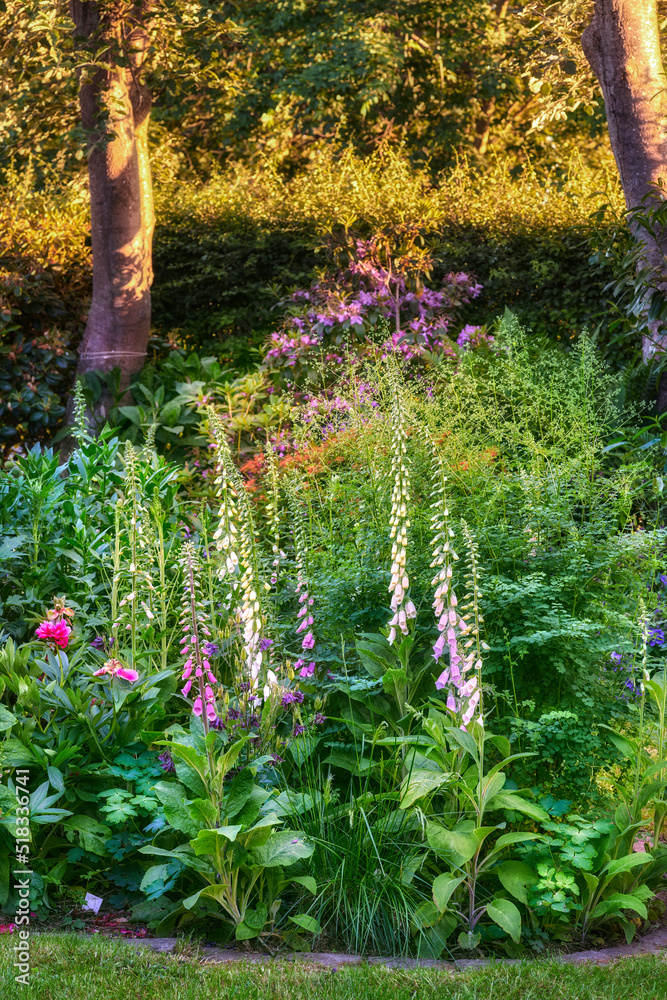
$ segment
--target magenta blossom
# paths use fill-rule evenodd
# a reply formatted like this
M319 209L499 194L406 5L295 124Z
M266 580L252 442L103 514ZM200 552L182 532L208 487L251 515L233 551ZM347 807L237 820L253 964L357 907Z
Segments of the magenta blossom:
M56 621L48 620L40 624L35 633L37 637L62 649L67 647L70 635L72 630L64 621L60 620Z
M93 676L99 676L108 675L112 678L119 677L131 683L137 682L139 674L136 670L124 666L121 661L111 657L103 666L100 670L94 672Z

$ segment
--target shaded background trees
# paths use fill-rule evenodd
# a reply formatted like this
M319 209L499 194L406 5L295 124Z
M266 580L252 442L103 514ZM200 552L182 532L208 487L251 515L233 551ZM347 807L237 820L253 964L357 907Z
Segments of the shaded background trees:
M115 51L116 70L133 86L140 60L142 94L153 96L148 144L156 181L157 215L151 358L167 343L214 354L241 367L254 363L256 347L280 318L279 302L290 287L303 286L326 261L331 239L346 231L368 234L374 227L410 221L420 227L433 248L436 274L458 267L473 270L486 288L466 319L487 324L508 306L537 331L567 344L585 324L598 331L604 345L630 330L623 298L609 305L611 280L629 303L637 289L618 280L631 245L610 152L600 91L581 46L581 33L592 15L593 2L406 2L388 6L376 0L213 3L206 0L162 0L153 4L121 3L127 23L150 11L143 42ZM0 69L6 84L0 99L0 166L4 173L5 235L1 249L2 351L0 363L0 411L7 443L56 430L85 315L108 318L104 335L116 348L110 392L132 377L132 365L118 364L121 351L134 356L138 370L147 338L150 208L138 222L129 211L122 246L132 245L131 229L145 236L127 287L145 289L133 302L141 321L124 344L122 328L112 322L108 291L104 309L90 309L90 244L112 225L89 229L85 209L89 193L87 167L107 166L119 130L110 119L81 122L77 94L80 73L109 74L104 39L86 45L75 34L66 0L8 0L0 14ZM97 366L103 352L88 337L79 370ZM626 364L629 353L616 345L610 350L615 363ZM105 383L91 374L87 383L99 396ZM88 11L100 5L82 0L71 10Z

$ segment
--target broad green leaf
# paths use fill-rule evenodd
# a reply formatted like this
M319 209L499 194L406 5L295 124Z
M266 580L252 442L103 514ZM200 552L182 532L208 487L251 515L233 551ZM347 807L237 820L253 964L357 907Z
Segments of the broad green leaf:
M244 806L250 797L254 786L254 777L252 771L246 767L235 776L224 801L223 810L224 819L232 819Z
M11 729L18 721L17 717L4 707L5 706L0 705L0 732L2 732Z
M454 774L444 772L417 768L405 777L401 785L401 796L399 808L404 810L410 808L418 799L430 794L453 780Z
M289 920L302 929L314 934L321 934L321 925L315 918L307 914L299 914L289 917Z
M62 773L59 768L51 766L47 766L47 774L50 784L57 792L65 792L65 786Z
M508 892L522 903L528 904L527 886L535 884L538 880L535 872L527 865L519 861L507 861L492 870L497 873L501 883Z
M215 856L218 850L225 848L226 844L234 841L242 828L239 824L212 829L200 830L196 837L190 841L190 845L198 856L209 854Z
M654 860L652 855L640 852L617 859L613 859L603 868L602 873L607 876L606 882L616 875L620 873L628 871L635 867L650 863Z
M317 884L315 879L311 876L297 876L290 879L291 882L301 885L314 895L317 893Z
M514 832L512 833L504 834L499 837L495 843L494 848L495 852L499 851L508 846L518 843L522 843L535 840L545 840L544 835L538 833L526 832Z
M310 857L314 850L314 845L307 842L301 836L290 831L281 831L273 834L265 844L252 849L249 856L250 863L264 867L289 866L300 859Z
M515 793L507 791L501 791L490 799L486 804L487 809L491 810L500 809L505 809L520 812L536 820L545 822L549 821L549 817L548 813L536 804L525 799L521 796Z
M444 873L436 877L433 883L432 892L433 900L439 912L442 913L446 909L452 895L458 886L465 880L465 876L456 877L451 873Z
M172 828L191 838L196 836L200 828L200 824L193 819L186 804L186 792L183 786L174 782L158 781L153 787L156 794L164 809L166 819Z
M506 780L506 775L500 771L492 775L485 775L481 783L483 804L486 806L488 802L495 795L500 792L504 785Z
M224 903L225 895L225 887L221 885L209 885L183 900L182 905L187 909L192 909L201 897L213 899L221 905Z
M243 916L243 922L249 927L259 931L264 927L268 916L268 910L266 905L260 901L257 905L255 909L247 909Z
M647 919L647 910L644 903L632 894L615 893L606 899L601 901L592 911L590 915L591 921L595 920L610 913L615 914L623 910L629 909L636 912L645 919Z
M456 727L451 727L446 730L447 737L452 739L470 754L474 761L479 765L479 749L473 736L469 733L463 731Z
M236 926L235 937L237 941L251 940L259 936L260 930L249 926L246 922L242 922Z
M111 836L111 828L100 823L93 817L82 815L77 815L65 820L62 825L67 832L77 835L81 846L84 850L103 858L107 853L106 842Z
M243 737L235 742L224 755L218 759L217 770L219 776L224 776L233 768L240 753L249 737Z
M444 860L459 868L472 858L477 850L478 842L472 831L449 830L436 823L429 823L427 829L427 841L436 854Z
M395 697L397 689L407 686L407 675L406 670L402 668L393 668L387 669L382 678L382 683L385 693Z
M511 753L511 745L509 740L504 736L492 734L489 734L485 740L494 744L505 759L501 763L501 765L507 763Z
M363 757L351 750L347 751L334 749L323 761L323 763L344 769L357 776L368 773L374 765L374 761L370 758Z
M521 918L519 910L513 902L507 899L500 899L496 898L492 902L488 904L486 909L487 915L511 937L515 943L519 943L521 932Z
M635 761L637 756L637 750L633 743L624 736L604 724L600 724L600 727L607 730L608 737L611 741L623 755L631 761Z
M205 861L195 856L188 845L183 845L172 851L149 845L138 848L139 853L163 857L167 857L178 860L184 865L202 873L206 873L211 871L210 865Z
M156 741L157 745L163 745L167 747L172 757L180 760L194 770L202 782L206 783L208 768L208 761L206 757L199 754L192 748L183 744L165 740Z
M473 950L477 948L481 940L481 932L473 933L469 931L460 933L457 940L460 947L466 950Z

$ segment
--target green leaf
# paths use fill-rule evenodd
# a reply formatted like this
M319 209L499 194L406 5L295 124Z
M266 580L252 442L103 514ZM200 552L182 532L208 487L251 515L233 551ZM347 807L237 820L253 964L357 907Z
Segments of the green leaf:
M242 829L240 825L219 827L215 829L200 830L196 838L190 841L191 846L198 856L209 854L215 856L218 850L225 849L226 843L232 843L238 834Z
M317 884L315 879L311 876L298 876L293 878L289 881L301 885L314 895L317 893Z
M508 846L518 843L522 843L535 840L545 840L542 834L527 832L514 832L502 835L497 839L494 845L494 852L497 852Z
M641 852L626 856L622 858L612 860L602 869L602 873L607 876L606 882L619 873L626 872L637 866L648 864L654 861L652 855Z
M321 934L321 925L315 918L307 914L299 914L289 917L289 920L302 929L314 934Z
M487 905L486 911L488 916L509 935L515 943L519 943L521 932L521 918L519 910L513 902L507 899L499 899L497 898Z
M385 693L395 697L396 695L396 689L407 685L407 674L404 668L388 668L382 678L382 683Z
M637 756L637 752L636 748L630 740L604 724L600 724L600 728L607 729L608 737L611 741L623 755L631 761L635 761Z
M64 779L62 773L59 768L51 766L47 766L47 775L51 786L59 792L64 792L65 788Z
M485 806L489 803L487 802L502 789L506 780L506 774L499 772L490 776L486 775L480 784L483 790L482 800Z
M213 899L222 906L225 900L225 887L222 885L209 885L183 900L182 906L187 909L192 909L201 897Z
M196 773L203 783L206 783L208 768L208 761L206 757L199 754L192 748L186 745L164 740L165 741L156 741L156 745L165 745L169 750L172 757L180 760Z
M84 850L103 858L107 853L106 842L111 836L111 828L100 823L92 817L84 815L77 815L66 819L62 824L65 831L72 835L77 834L80 845ZM67 838L71 840L72 836Z
M0 732L2 732L11 729L18 721L17 717L7 710L4 706L0 705Z
M300 859L310 857L314 850L314 845L307 842L300 836L290 831L281 831L273 834L266 843L251 850L249 855L250 863L259 865L265 868L279 866L290 866Z
M235 939L240 941L253 939L259 936L261 928L257 929L250 926L246 922L242 922L236 926Z
M250 797L254 786L254 777L252 771L246 767L235 776L226 797L224 801L223 813L226 819L231 819L242 809Z
M460 867L472 858L477 850L478 842L472 831L449 830L437 823L429 823L427 829L427 839L430 846L439 857L456 867Z
M437 908L440 913L444 912L452 895L458 886L465 880L465 876L455 877L452 873L448 872L437 876L433 883L432 890L433 900Z
M501 883L508 892L522 903L528 904L528 895L525 887L537 883L537 877L534 871L521 861L506 861L493 870L497 873Z
M186 803L186 792L183 786L174 782L159 781L153 787L156 794L164 809L166 819L172 828L190 837L195 837L199 831L200 825L192 817Z
M415 768L404 778L401 787L401 797L399 805L399 809L409 809L418 799L430 794L454 779L454 774L419 768Z
M452 727L447 730L447 736L455 741L468 752L475 762L479 765L479 748L473 736L469 733L463 731L456 727Z
M481 932L474 933L469 931L467 932L463 932L459 935L457 940L460 947L466 950L473 950L477 948L481 940Z
M268 916L268 910L265 904L261 901L257 903L256 909L247 909L243 916L244 923L249 927L261 932L265 924Z
M539 806L534 803L527 800L515 793L507 791L500 791L493 796L486 804L488 810L506 809L522 813L538 821L546 822L550 820L547 812Z

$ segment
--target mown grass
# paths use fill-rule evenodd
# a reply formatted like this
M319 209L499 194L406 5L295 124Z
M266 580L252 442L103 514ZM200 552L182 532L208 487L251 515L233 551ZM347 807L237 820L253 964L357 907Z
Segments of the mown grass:
M389 1000L561 1000L661 1000L667 996L667 965L663 957L651 956L622 960L607 966L562 966L554 962L533 962L512 966L497 966L457 973L428 969L406 971L373 966L334 970L300 963L202 965L192 957L155 954L119 941L47 935L31 938L31 981L29 987L14 983L12 940L8 935L0 943L0 997L4 1000L176 1000Z

